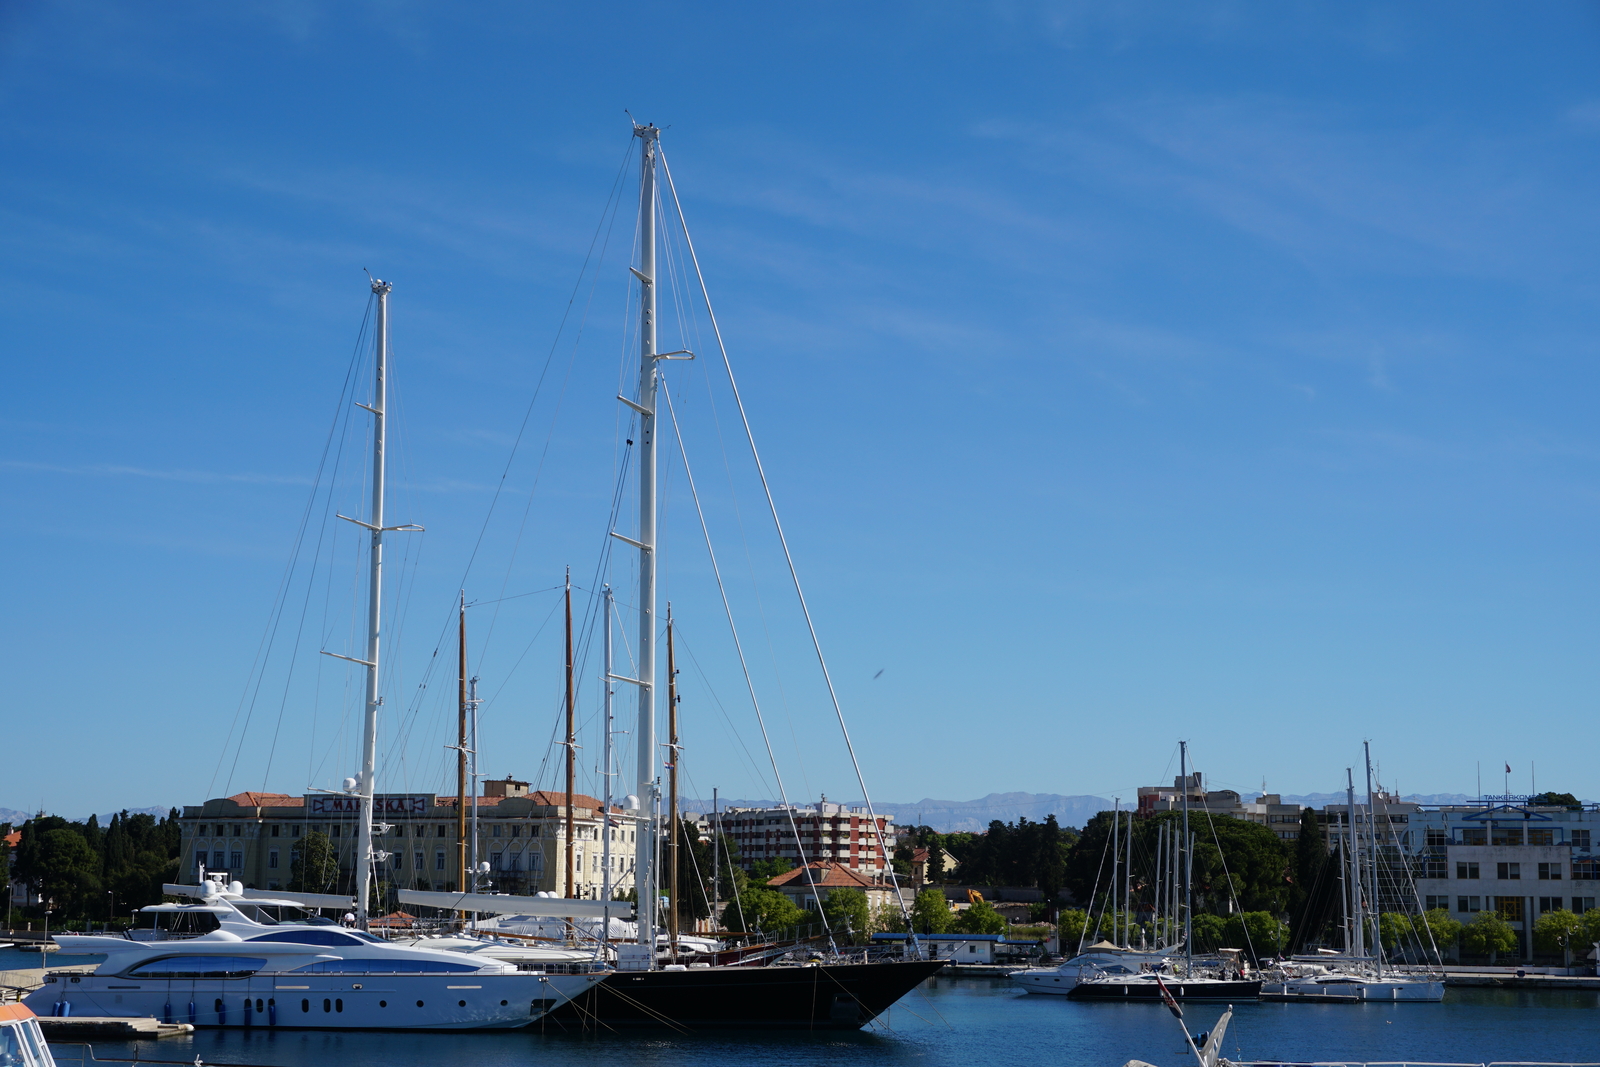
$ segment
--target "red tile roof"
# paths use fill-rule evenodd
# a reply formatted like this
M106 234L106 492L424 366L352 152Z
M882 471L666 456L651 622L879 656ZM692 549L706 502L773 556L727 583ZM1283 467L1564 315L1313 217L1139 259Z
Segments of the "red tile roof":
M304 807L304 798L287 794L249 791L225 798L242 807Z
M768 880L767 884L774 887L793 886L810 887L813 883L820 888L883 888L882 883L842 865L820 861L809 865L812 875L806 874L807 868L795 868Z
M16 830L4 836L4 842L8 847L17 848L20 844L22 834L21 830Z

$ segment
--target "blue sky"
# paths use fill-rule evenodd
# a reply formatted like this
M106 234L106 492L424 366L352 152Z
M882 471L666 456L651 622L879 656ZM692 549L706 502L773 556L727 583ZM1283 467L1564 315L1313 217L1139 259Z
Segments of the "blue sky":
M366 309L365 267L393 281L397 459L390 517L429 529L398 547L382 780L393 790L445 788L452 680L428 668L464 574L486 693L484 772L554 780L547 761L560 684L552 588L570 563L587 611L615 474L631 223L624 209L601 255L584 264L630 140L624 108L659 125L870 788L883 800L974 797L998 789L1125 796L1174 774L1179 736L1215 785L1298 793L1336 789L1371 737L1386 781L1408 792L1469 792L1531 783L1600 798L1592 751L1597 597L1596 265L1600 15L1592 5L1055 4L466 6L304 2L131 8L98 2L0 6L0 307L6 385L0 407L0 698L7 746L0 805L67 812L198 801L226 790L328 787L355 767L351 678L316 651L349 648L355 543L316 513L306 535L332 552L316 597L295 585L265 670L255 664ZM673 367L684 430L790 794L858 796L715 365ZM683 623L687 793L773 794L679 466L669 463L664 587ZM583 690L585 789L599 751L591 658ZM357 507L360 471L347 460L335 497Z

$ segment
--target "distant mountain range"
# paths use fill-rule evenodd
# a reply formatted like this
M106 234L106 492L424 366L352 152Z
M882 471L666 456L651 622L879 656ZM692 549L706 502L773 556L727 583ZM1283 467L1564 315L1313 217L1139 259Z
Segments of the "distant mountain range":
M0 824L8 823L14 826L19 826L24 822L33 817L36 813L0 807ZM128 809L129 814L149 814L159 818L166 816L171 809L167 807L152 807ZM100 826L107 826L115 813L96 814ZM84 821L88 816L84 816L72 821Z

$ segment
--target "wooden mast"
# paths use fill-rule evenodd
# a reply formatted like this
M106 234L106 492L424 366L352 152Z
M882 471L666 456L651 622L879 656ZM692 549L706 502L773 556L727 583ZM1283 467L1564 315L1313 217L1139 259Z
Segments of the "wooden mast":
M575 822L573 806L574 802L575 753L574 664L570 573L569 567L565 585L565 662L566 764L565 826L566 840L565 856L566 898L577 897L575 878Z
M467 690L467 649L465 631L465 606L463 589L460 600L458 631L458 742L456 748L458 755L457 856L457 891L464 893L472 891L468 879L468 818L467 811L468 713Z
M667 607L667 655L669 756L668 799L669 812L668 879L670 902L667 927L670 950L675 959L678 949L680 902L679 856L678 749L678 696L676 690L676 678L673 622L670 601Z

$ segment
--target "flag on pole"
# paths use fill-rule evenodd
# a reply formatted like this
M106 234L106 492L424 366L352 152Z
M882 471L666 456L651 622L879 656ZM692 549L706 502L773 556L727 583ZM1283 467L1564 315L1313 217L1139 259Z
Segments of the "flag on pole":
M1508 763L1505 766L1505 773L1509 774L1513 771Z
M1159 975L1156 975L1156 981L1163 1000L1171 1013L1181 1021L1183 1017L1183 1011L1171 994Z

